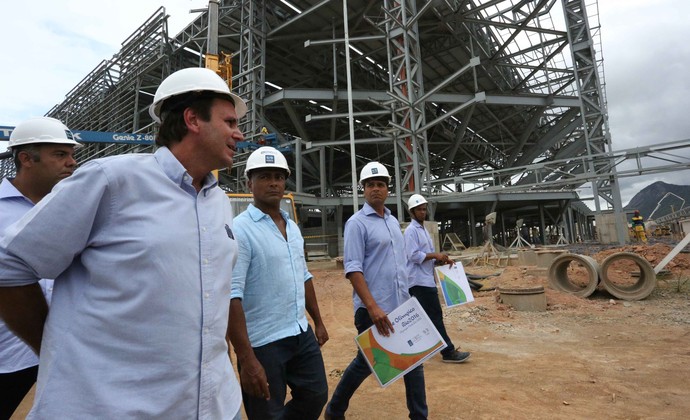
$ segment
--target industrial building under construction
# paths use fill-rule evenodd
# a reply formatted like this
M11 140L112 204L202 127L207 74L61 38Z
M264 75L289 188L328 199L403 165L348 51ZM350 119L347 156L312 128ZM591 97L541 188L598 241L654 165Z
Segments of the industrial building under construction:
M671 143L625 151L613 152L608 128L603 63L597 0L344 0L266 0L210 1L208 9L193 11L193 21L176 35L168 32L166 9L160 8L124 41L119 52L96 67L48 113L76 131L152 134L156 129L147 111L157 87L168 74L185 67L206 66L217 70L250 107L241 127L245 138L232 169L220 174L221 187L233 192L246 192L242 175L247 155L260 144L274 145L286 154L293 174L288 183L297 204L306 238L330 244L330 254L337 255L343 222L359 203L356 178L362 166L373 159L384 163L393 176L389 206L402 222L405 218L404 200L412 193L422 193L430 200L433 218L440 223L442 239L451 233L469 246L482 244L482 230L488 214L497 213L493 233L506 247L517 238L517 221L534 241L594 239L593 222L596 214L599 239L622 243L627 234L617 178L680 168L677 162L650 168L639 162L686 145ZM116 142L90 142L76 153L79 162L114 154L152 151L152 142L133 142L135 135ZM576 190L586 184L594 212L581 202ZM636 170L622 170L616 166L629 159L638 161Z

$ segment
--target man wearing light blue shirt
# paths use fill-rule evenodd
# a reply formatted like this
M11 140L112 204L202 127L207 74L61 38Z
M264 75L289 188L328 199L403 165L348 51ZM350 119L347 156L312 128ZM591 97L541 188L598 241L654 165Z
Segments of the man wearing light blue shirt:
M237 121L247 112L243 100L230 92L226 83L210 69L190 68L173 73L160 84L149 111L153 119L161 124L156 141L160 148L153 154L136 154L99 159L85 164L9 229L0 244L0 314L17 333L41 353L36 395L29 418L120 418L231 419L238 416L241 403L240 388L231 366L226 340L230 280L238 246L232 234L232 211L211 170L232 166L236 142L243 139ZM29 318L41 302L23 292L39 278L55 278L53 298L48 319Z
M321 318L311 275L307 268L304 253L304 241L297 225L280 206L285 190L285 182L290 173L286 158L273 147L260 147L249 156L245 172L247 184L253 195L253 204L235 219L235 233L239 246L237 263L233 273L229 336L237 356L245 410L249 419L265 420L276 419L317 420L328 397L327 381L320 347L328 341L328 334ZM315 333L307 322L305 309L314 322ZM285 404L287 386L291 389L291 400Z
M371 326L375 326L380 334L387 336L394 331L388 314L410 298L408 291L408 278L404 240L399 223L385 206L390 178L387 169L378 162L369 162L361 171L360 182L364 188L365 201L363 208L354 214L346 223L344 233L344 261L345 273L353 287L354 320L358 333L362 333ZM326 419L343 419L351 398L360 385L372 373L364 357L359 351L343 374L326 409ZM407 405L411 419L426 419L429 413L426 400L423 364L404 375Z
M4 178L0 184L0 239L7 227L17 221L47 195L58 182L72 174L76 166L74 158L74 148L78 145L69 129L58 120L46 116L22 121L12 132L8 146L9 154L13 158L17 175L13 178ZM27 393L36 381L39 361L36 352L22 340L10 331L5 323L0 320L0 419L10 418ZM39 285L48 305L52 296L53 280L40 279ZM37 291L35 284L33 288Z
M430 235L424 227L424 223L427 213L427 200L419 194L413 194L408 201L408 209L412 219L411 223L404 232L406 252L408 257L407 265L409 273L409 291L412 296L416 297L445 342L447 346L441 352L443 362L450 363L463 363L469 359L470 353L457 350L447 333L443 320L443 315L434 276L434 263L454 265L454 261L446 254L436 252Z

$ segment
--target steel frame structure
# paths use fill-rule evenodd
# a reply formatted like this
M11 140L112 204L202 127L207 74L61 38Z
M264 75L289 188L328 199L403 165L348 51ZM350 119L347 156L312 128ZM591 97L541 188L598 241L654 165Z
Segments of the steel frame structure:
M594 43L584 0L567 0L562 3L566 20L570 48L573 60L576 80L581 102L581 117L584 123L580 129L586 145L586 153L590 155L599 154L612 151L610 137L608 130L608 119L605 100L600 78L604 73L599 70L595 56ZM595 196L603 198L612 208L622 209L620 193L613 168L608 177L602 176L591 183ZM591 161L587 172L602 173L602 168L611 166L608 161ZM595 202L596 210L600 211L600 203L598 198Z
M288 187L316 202L358 194L350 173L351 161L358 171L369 160L379 160L393 172L399 218L404 214L403 197L416 191L441 198L505 189L568 192L591 180L595 194L616 212L622 211L615 170L618 155L612 154L607 122L602 60L596 0L520 0L385 0L381 3L362 0L222 0L218 16L218 51L232 54L234 88L249 104L250 112L242 127L249 141L264 127L277 134L282 144L292 147L295 177ZM123 43L121 51L104 61L68 93L64 101L47 112L77 130L147 132L155 130L147 110L159 81L178 68L203 65L207 44L208 12L201 12L177 36L168 34L166 9L160 8ZM79 161L115 153L139 151L142 147L90 145L79 152ZM242 170L247 153L239 153L232 171L221 174L221 184L230 189L243 189ZM345 51L343 15L348 17L350 51ZM348 122L354 121L354 154L347 146L351 140ZM353 112L346 111L348 98L353 103Z

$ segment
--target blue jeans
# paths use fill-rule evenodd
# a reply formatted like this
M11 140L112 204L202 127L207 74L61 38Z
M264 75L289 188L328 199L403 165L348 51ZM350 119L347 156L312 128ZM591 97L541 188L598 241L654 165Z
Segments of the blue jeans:
M334 418L343 417L349 405L350 399L361 384L371 373L370 369L363 354L359 351L357 355L346 369L341 378L326 409L327 413ZM428 409L426 400L423 364L406 374L403 378L406 390L406 400L410 419L426 419L428 415ZM358 333L361 333L373 325L366 308L359 308L355 314L355 323Z
M447 333L443 321L443 315L442 310L438 296L438 292L436 287L413 286L409 290L410 295L416 297L422 307L440 334L447 345L441 352L442 355L451 355L455 351L455 347Z
M297 419L301 420L318 419L328 398L328 388L321 351L310 325L307 330L295 336L285 338L253 349L256 356L262 365L266 373L271 397L269 401L248 395L243 390L243 401L247 418L260 420L277 419ZM291 400L285 405L287 385L291 391ZM238 369L242 370L242 366L238 364Z

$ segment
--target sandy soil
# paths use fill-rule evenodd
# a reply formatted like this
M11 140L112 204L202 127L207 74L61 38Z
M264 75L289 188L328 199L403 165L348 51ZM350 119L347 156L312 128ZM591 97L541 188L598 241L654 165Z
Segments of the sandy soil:
M484 288L543 285L549 307L543 312L518 311L500 302L498 290L475 292L475 302L445 310L445 323L451 339L473 355L467 363L456 365L442 363L439 355L425 363L427 396L431 419L558 418L609 418L613 419L684 418L690 410L690 389L687 385L690 370L690 256L681 253L668 267L670 274L660 279L654 292L645 300L630 302L617 300L599 289L590 298L581 298L549 289L545 270L534 267L466 267L467 272L475 274L501 274L482 281ZM331 338L323 349L330 390L334 389L343 370L355 355L353 316L350 285L332 261L310 263L321 308ZM354 397L347 415L349 419L371 419L377 416L388 419L405 419L407 415L402 380L382 390L373 378L368 378ZM592 255L598 262L613 251L636 251L655 266L670 250L670 246L658 244L602 251ZM30 395L14 418L23 418L31 399ZM594 248L586 247L579 252L595 252Z

